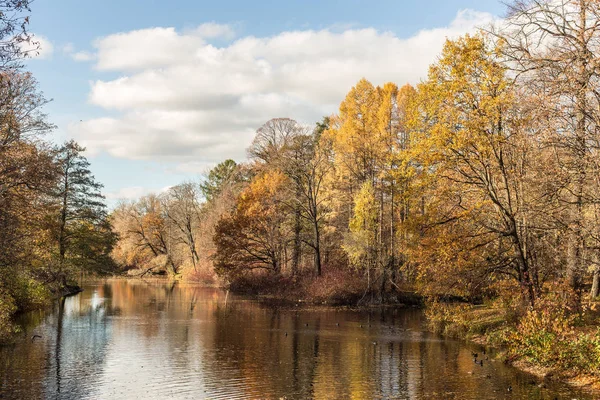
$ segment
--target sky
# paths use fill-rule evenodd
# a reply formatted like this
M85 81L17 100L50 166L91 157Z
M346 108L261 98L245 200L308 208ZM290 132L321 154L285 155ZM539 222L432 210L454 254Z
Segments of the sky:
M228 158L243 162L256 129L271 118L288 117L311 125L337 110L346 93L363 77L378 85L388 82L416 84L426 76L428 67L438 56L446 38L454 38L487 25L504 14L505 8L498 0L319 0L254 1L236 0L203 1L197 0L111 0L93 1L71 0L34 0L29 26L41 45L40 54L26 62L47 98L53 100L44 108L51 122L58 126L49 139L58 143L73 138L85 147L95 176L103 185L109 206L121 199L133 199L151 192L159 192L184 181L196 181L214 165Z

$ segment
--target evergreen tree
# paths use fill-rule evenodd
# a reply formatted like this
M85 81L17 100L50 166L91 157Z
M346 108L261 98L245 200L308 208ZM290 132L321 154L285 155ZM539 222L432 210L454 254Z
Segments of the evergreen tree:
M60 169L60 177L55 195L58 213L58 222L56 230L56 238L58 243L59 271L58 277L64 285L66 281L65 267L69 266L78 267L90 267L98 264L98 261L106 261L111 250L113 240L110 225L106 223L107 215L104 197L100 191L103 186L97 182L89 169L90 164L83 154L85 149L72 140L63 145L57 152L56 161Z

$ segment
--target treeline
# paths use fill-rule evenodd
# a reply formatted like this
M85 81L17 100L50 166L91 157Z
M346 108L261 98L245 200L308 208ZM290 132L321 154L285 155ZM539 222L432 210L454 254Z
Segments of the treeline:
M36 42L27 31L29 1L0 1L0 137L0 339L12 330L10 321L14 313L42 306L52 297L75 289L69 281L79 271L109 271L113 265L110 254L115 238L108 220L107 211L100 191L101 187L90 173L89 164L83 154L84 149L71 140L58 147L43 138L53 129L42 109L47 102L32 74L24 70L21 60L27 56L26 47L36 51Z
M360 276L369 299L381 300L409 284L428 297L479 300L504 292L521 295L525 304L532 305L556 284L573 295L579 305L586 292L592 298L599 296L600 209L599 145L600 107L598 57L600 7L596 1L519 2L510 7L510 15L499 27L447 42L438 61L430 67L428 78L415 87L390 83L378 87L363 79L346 95L337 115L326 118L315 127L306 127L289 118L275 118L259 128L248 151L249 161L239 166L229 160L213 169L202 184L187 183L118 207L113 217L120 240L114 255L122 263L179 272L203 268L230 283L267 276L298 277L346 270L349 277Z

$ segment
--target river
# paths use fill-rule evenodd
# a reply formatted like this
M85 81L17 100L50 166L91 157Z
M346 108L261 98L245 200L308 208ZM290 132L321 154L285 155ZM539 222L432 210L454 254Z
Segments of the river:
M565 385L553 384L541 388L535 379L495 360L489 352L484 356L480 347L441 337L424 330L422 312L411 308L364 311L294 307L272 307L254 300L227 294L222 290L183 283L116 279L84 285L83 293L61 300L51 309L28 314L22 317L23 332L14 345L0 347L0 398L7 399L349 399L591 399ZM473 362L473 351L484 361L482 366Z

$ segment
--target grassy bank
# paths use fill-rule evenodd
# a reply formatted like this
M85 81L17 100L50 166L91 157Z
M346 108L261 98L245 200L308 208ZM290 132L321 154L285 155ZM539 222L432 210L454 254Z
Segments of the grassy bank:
M469 340L485 346L498 348L503 361L542 379L559 380L576 386L583 387L600 395L600 302L590 302L586 305L572 308L563 293L555 293L541 298L534 307L527 307L499 299L479 305L463 304L448 304L433 302L428 305L426 312L430 329L445 335ZM557 302L558 298L565 302Z
M13 285L0 291L0 344L9 342L15 333L19 333L19 326L14 323L15 317L23 313L40 309L47 307L55 300L59 298L76 294L83 290L74 282L67 282L66 286L56 282L43 284L36 280L32 279L16 280Z

